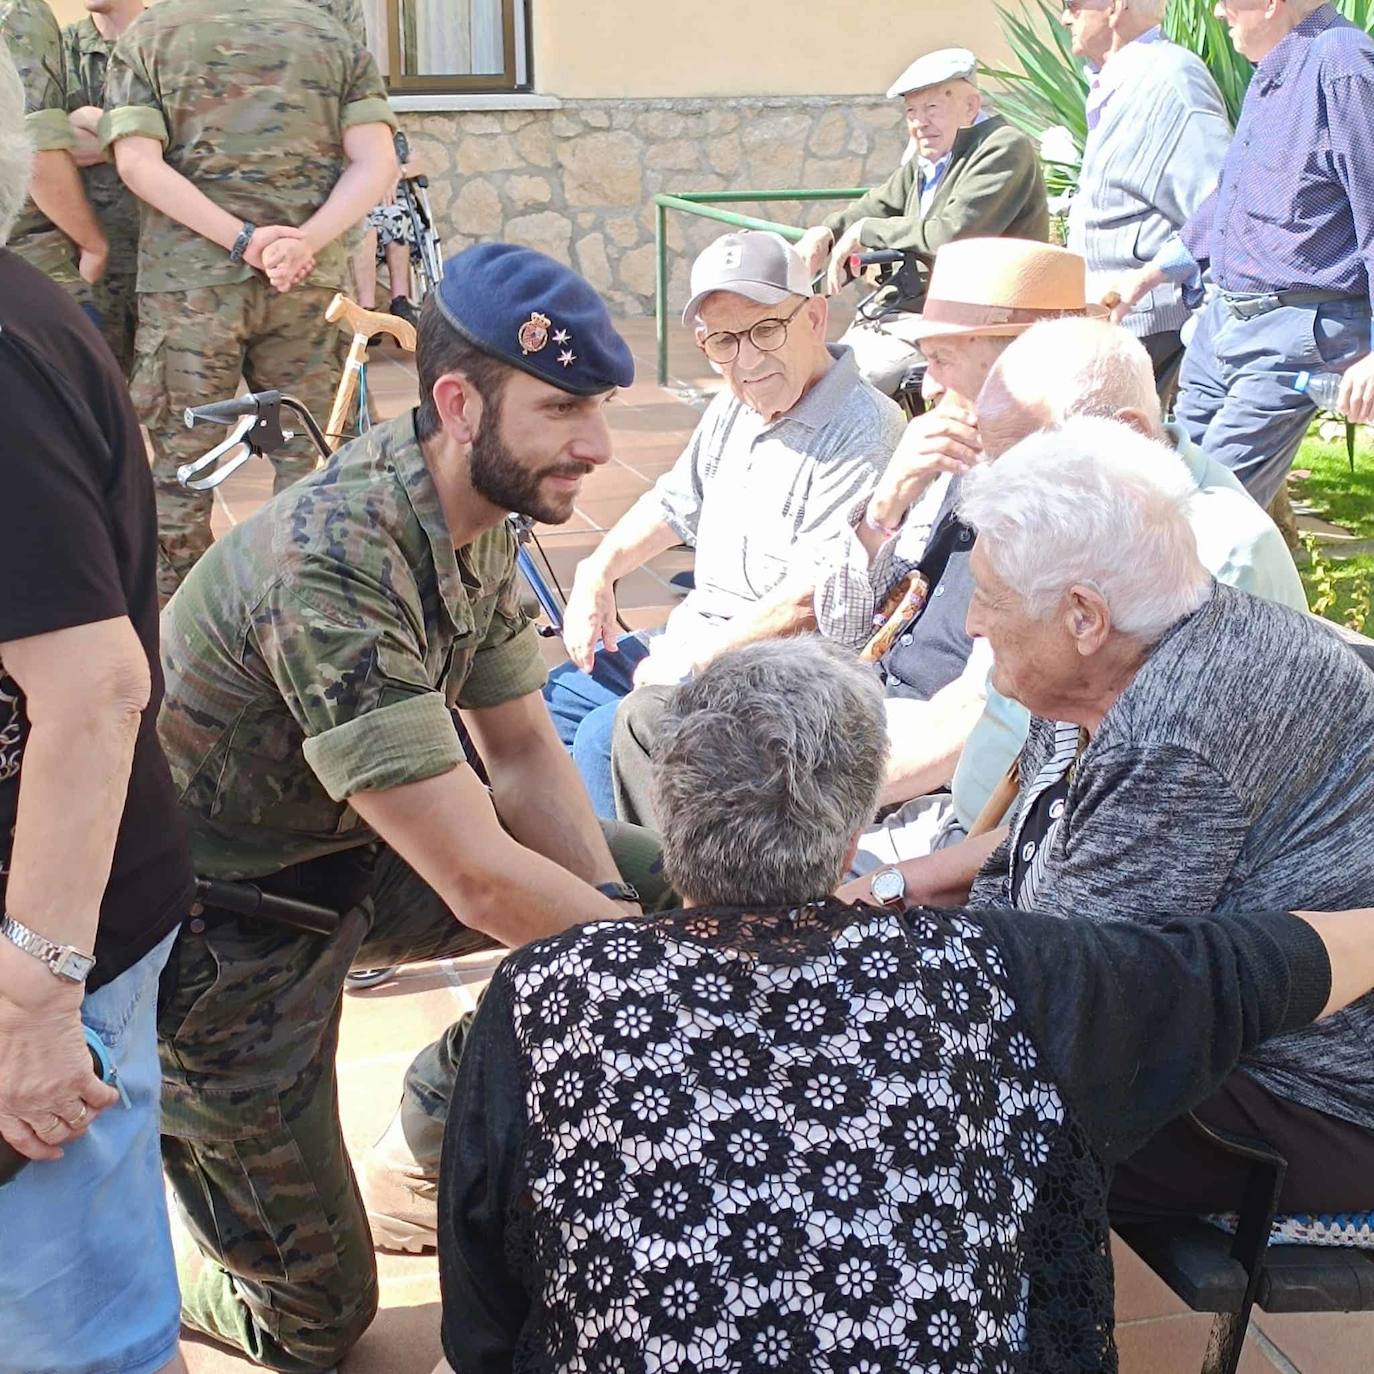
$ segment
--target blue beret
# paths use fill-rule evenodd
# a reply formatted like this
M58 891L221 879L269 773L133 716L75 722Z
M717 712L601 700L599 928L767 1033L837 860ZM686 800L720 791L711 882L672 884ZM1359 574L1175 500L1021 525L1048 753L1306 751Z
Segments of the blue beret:
M564 391L586 396L633 384L634 364L630 349L615 328L603 300L582 277L550 257L528 248L498 242L473 246L448 259L436 297L438 308L451 326L477 348Z

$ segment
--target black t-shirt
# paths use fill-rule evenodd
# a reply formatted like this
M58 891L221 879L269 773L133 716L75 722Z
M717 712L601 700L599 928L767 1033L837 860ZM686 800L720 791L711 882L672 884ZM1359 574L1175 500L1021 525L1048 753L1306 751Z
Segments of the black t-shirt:
M66 293L10 252L0 248L0 638L0 643L128 615L147 654L153 689L136 741L127 799L102 908L89 989L108 982L148 952L183 917L193 883L184 831L169 772L155 733L163 685L158 655L157 540L153 486L138 422L117 364L98 332ZM0 666L0 898L6 886L18 802L21 758L28 730L23 695Z

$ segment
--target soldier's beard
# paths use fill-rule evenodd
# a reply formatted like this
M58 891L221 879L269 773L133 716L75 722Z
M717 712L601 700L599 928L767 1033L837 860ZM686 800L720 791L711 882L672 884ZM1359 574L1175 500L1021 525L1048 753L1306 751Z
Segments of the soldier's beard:
M546 493L542 486L549 477L582 477L593 471L591 463L561 463L532 467L521 461L500 436L499 410L489 409L470 450L469 467L470 479L475 490L498 508L526 516L545 524L562 524L572 517L577 492Z

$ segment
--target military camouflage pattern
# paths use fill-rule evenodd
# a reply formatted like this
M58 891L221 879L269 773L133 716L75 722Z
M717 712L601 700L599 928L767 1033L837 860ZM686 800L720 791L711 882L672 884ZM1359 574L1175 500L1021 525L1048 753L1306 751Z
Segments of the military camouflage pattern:
M367 33L362 0L314 0L318 7L335 19L360 46L367 46Z
M222 0L159 0L119 40L109 63L101 135L107 146L125 135L161 139L166 162L237 219L259 225L302 225L325 202L344 169L343 131L361 124L395 124L374 59L310 0L257 0L251 5L225 5ZM244 282L256 275L246 263L233 263L223 248L146 206L139 245L139 292L179 291ZM338 240L320 253L309 284L338 290L349 281L345 247Z
M136 284L139 202L121 181L112 160L80 169L84 188L109 243L109 257L105 275L92 289L94 303L101 316L103 332L127 377L133 364L137 317ZM107 65L114 43L101 35L89 15L62 30L67 112L90 106L103 109Z
M196 872L218 877L254 876L373 839L343 799L353 792L422 780L452 768L463 756L449 708L495 706L539 690L546 678L533 627L518 603L514 539L503 522L456 554L409 412L348 443L327 467L279 496L221 538L190 574L162 617L162 649L167 688L158 728L190 828Z
M161 1013L164 1165L200 1250L177 1246L184 1321L280 1371L316 1371L337 1362L368 1326L378 1303L372 1240L338 1124L335 1061L344 976L350 967L373 968L462 954L490 946L486 937L463 927L409 867L384 848L377 859L372 893L328 940L236 920L185 926L172 958L176 988ZM417 1056L405 1076L406 1112L434 1123L415 1137L432 1143L415 1157L428 1176L438 1180L438 1149L468 1017ZM647 832L611 825L607 835L621 873L655 904L665 899L656 842Z
M328 466L278 496L213 545L163 613L162 646L166 693L158 727L191 832L197 872L222 877L269 875L313 859L303 896L332 886L318 875L360 865L368 894L328 939L199 912L180 937L162 1016L164 1162L202 1252L180 1258L185 1320L280 1370L317 1370L338 1360L371 1320L378 1299L372 1245L336 1116L334 1064L343 980L348 969L426 960L482 948L488 938L465 928L408 866L380 844L343 799L361 788L381 789L445 772L463 757L450 709L491 707L538 691L545 676L530 622L519 606L513 539L504 523L455 552L410 412L347 444ZM461 1022L418 1056L406 1077L406 1104L435 1124L428 1137L438 1147L464 1028ZM607 836L619 868L653 905L667 896L652 835L612 825ZM434 1150L419 1163L438 1174Z
M159 590L165 601L211 542L212 494L185 490L176 480L176 468L208 451L226 432L216 427L185 428L182 414L187 407L234 396L241 374L252 390L277 388L298 398L324 423L328 416L347 343L338 329L323 317L333 293L321 287L301 286L282 296L257 277L238 284L176 292L141 292L135 361L130 380L131 396L151 439L160 542ZM304 434L273 460L278 491L315 469L317 452Z
M24 88L28 131L36 151L70 150L75 143L67 121L61 31L45 0L0 0L0 38L7 43ZM77 272L78 254L74 244L29 200L14 225L7 246L79 299L89 300L89 291Z

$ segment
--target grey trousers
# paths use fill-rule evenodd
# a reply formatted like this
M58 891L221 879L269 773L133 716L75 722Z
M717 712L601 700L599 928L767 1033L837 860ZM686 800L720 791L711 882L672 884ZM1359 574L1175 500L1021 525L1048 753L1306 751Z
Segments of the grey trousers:
M886 310L873 319L857 318L840 339L840 344L853 350L857 366L863 378L885 395L893 395L910 367L921 360L922 354L918 344L906 336L920 320L920 315L900 310Z
M1196 446L1233 471L1260 505L1267 506L1282 485L1314 413L1313 403L1293 386L1300 371L1344 370L1369 351L1371 318L1368 300L1351 299L1314 306L1282 306L1247 320L1236 316L1220 293L1208 302L1182 364L1174 416Z

